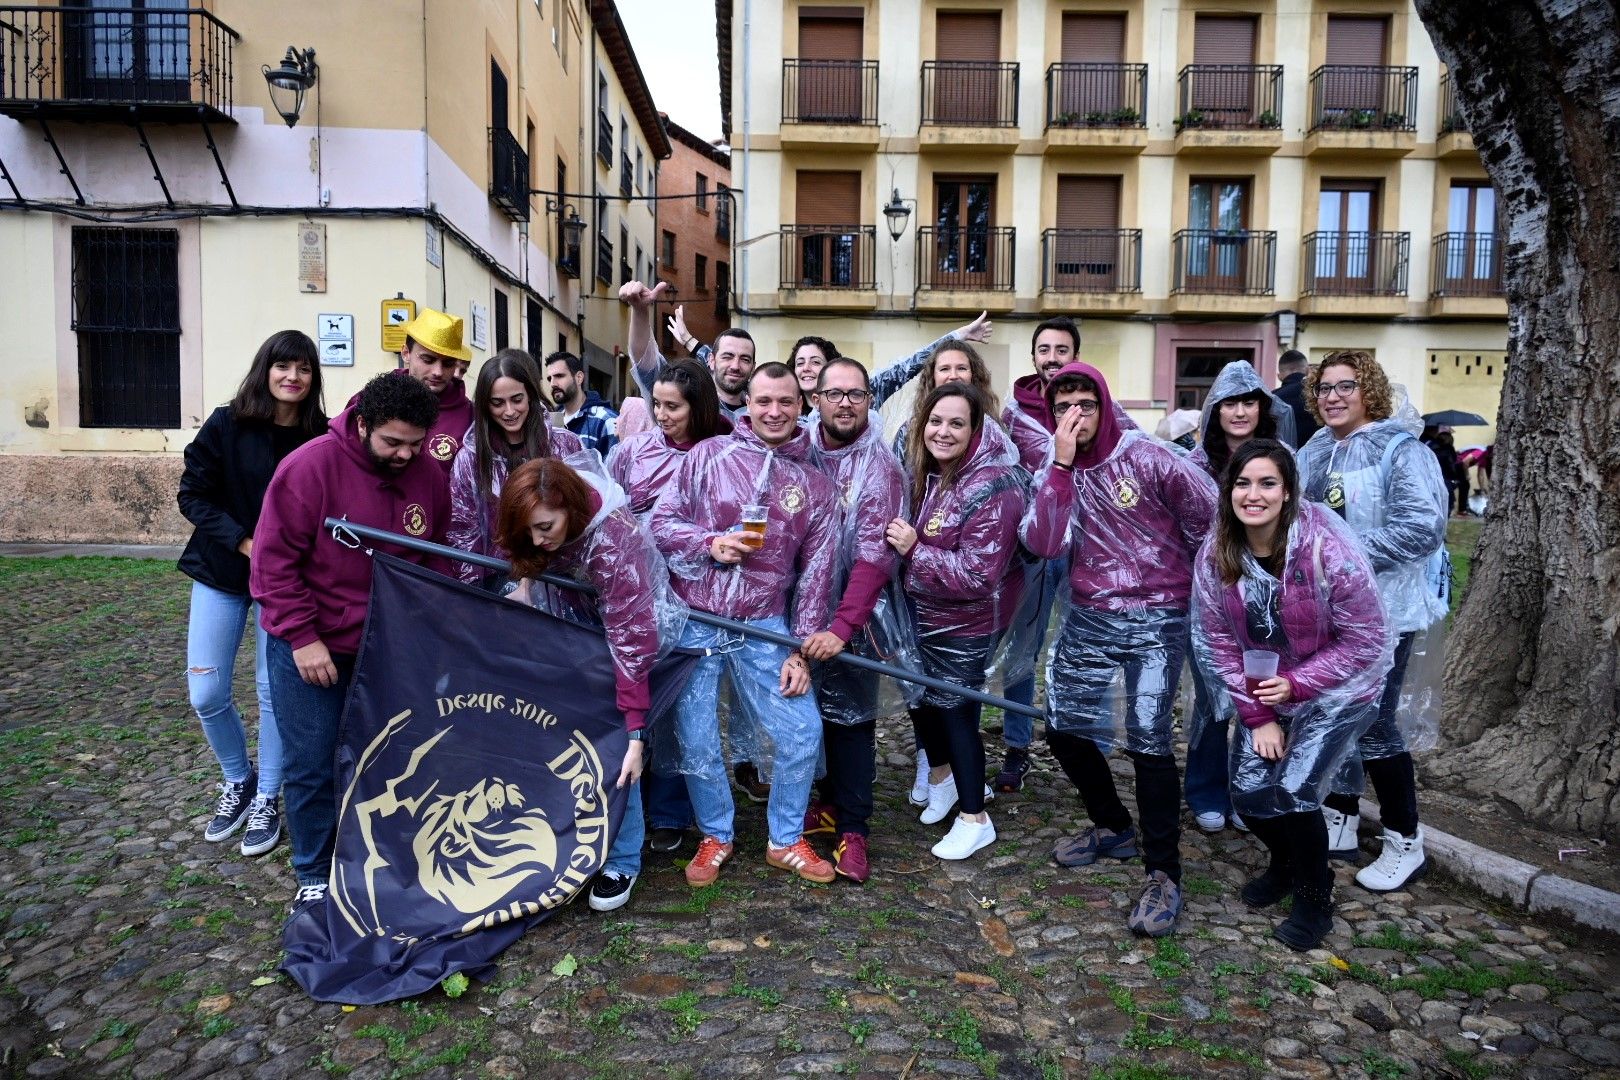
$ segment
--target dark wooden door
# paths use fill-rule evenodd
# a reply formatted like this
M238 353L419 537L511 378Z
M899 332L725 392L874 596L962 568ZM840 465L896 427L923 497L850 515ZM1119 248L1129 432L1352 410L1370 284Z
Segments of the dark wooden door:
M970 289L990 288L995 278L995 237L993 232L995 185L994 177L936 178L936 230L934 261L931 270L934 286Z

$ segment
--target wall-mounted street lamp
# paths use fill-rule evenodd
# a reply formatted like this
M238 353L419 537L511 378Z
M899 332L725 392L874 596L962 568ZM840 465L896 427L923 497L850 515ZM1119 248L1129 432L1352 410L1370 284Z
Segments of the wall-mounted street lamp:
M580 243L587 224L579 215L576 208L571 204L565 204L559 199L547 198L545 206L547 214L557 214L565 236L565 246L570 249L577 248Z
M306 93L315 84L319 71L313 47L301 51L289 46L280 65L273 69L264 64L261 69L268 85L272 104L290 128L296 125L300 117Z
M892 239L898 242L906 228L916 200L902 200L897 188L892 191L891 200L883 207L883 213L887 220Z

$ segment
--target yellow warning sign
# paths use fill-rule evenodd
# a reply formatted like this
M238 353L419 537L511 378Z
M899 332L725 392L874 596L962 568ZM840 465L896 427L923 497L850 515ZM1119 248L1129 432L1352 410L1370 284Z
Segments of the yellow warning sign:
M382 300L381 305L381 341L383 351L392 353L402 351L407 340L403 327L416 316L416 303L412 300L400 298Z

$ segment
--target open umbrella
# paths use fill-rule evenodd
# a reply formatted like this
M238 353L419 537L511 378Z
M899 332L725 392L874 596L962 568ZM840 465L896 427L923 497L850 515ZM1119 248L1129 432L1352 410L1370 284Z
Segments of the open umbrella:
M1451 427L1474 426L1489 426L1491 422L1477 414L1459 410L1445 410L1423 415L1424 424L1431 426L1447 426Z

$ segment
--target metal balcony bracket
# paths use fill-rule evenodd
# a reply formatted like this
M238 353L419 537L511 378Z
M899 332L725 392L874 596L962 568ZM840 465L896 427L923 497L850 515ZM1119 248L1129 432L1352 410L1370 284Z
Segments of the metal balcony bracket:
M83 206L88 204L44 118L43 109L36 109L34 117L40 125L43 136L53 151L59 164L59 172L67 178L75 194L75 204Z
M3 159L0 159L0 178L3 178L10 188L15 199L18 203L27 206L27 201L22 195L9 171L5 165Z
M202 128L208 148L211 153L221 177L221 181L226 190L233 209L240 209L240 205L236 196L207 120L205 109L199 108L198 112L199 122Z
M131 109L131 123L137 134L141 146L146 153L154 171L153 175L163 192L167 205L172 209L175 205L174 201L143 127L135 110Z

